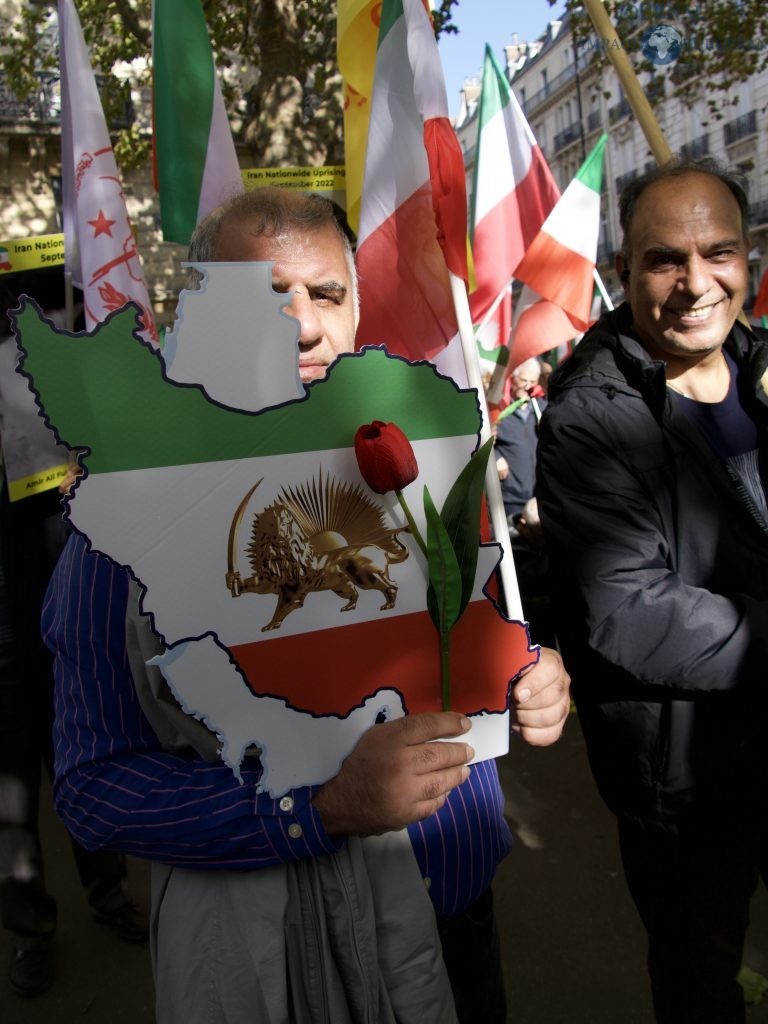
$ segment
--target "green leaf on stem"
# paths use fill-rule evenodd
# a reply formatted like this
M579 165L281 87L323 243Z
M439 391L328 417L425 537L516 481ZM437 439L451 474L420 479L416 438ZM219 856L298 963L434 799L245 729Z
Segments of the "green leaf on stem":
M428 595L428 607L431 618L442 637L446 636L461 615L462 575L451 540L426 486L424 490L424 506L427 524L427 554L430 584Z
M490 437L472 456L454 483L445 501L440 517L454 552L461 574L461 595L457 618L463 613L470 599L474 586L479 548L481 501L487 463L494 441Z

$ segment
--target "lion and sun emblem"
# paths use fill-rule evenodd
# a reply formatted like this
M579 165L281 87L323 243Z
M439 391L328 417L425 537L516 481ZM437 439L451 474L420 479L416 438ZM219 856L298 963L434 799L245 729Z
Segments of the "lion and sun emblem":
M296 487L282 487L275 501L253 516L247 553L252 575L243 579L236 563L237 539L247 506L263 479L257 481L244 497L235 512L229 531L226 585L234 598L247 593L276 594L277 603L273 616L261 631L278 630L288 614L302 607L309 593L331 590L345 602L339 611L351 611L356 607L360 590L377 590L384 596L382 611L395 608L398 587L389 574L389 566L407 560L410 551L397 535L410 530L407 526L392 528L386 527L384 510L366 495L359 484L344 483L323 475L321 469L317 478Z

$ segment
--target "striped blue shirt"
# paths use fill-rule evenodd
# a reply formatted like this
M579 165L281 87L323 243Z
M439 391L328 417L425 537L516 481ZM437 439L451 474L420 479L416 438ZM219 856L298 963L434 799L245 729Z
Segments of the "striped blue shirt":
M319 815L312 806L313 786L292 791L292 804L257 792L258 768L242 768L242 786L223 762L210 763L165 752L142 711L129 669L124 635L130 576L106 557L88 552L84 539L73 534L52 578L43 610L43 636L55 656L56 690L54 731L57 809L73 836L87 848L109 847L162 863L207 869L251 870L336 851L343 842L326 835ZM467 908L489 887L498 864L511 848L512 837L503 815L503 798L494 761L474 765L468 780L452 793L439 813L408 828L414 850L439 918L451 917Z

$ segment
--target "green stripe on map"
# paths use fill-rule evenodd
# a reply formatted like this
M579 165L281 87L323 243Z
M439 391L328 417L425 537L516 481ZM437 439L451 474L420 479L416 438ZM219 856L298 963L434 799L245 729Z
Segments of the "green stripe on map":
M257 415L223 408L207 400L198 388L171 384L163 379L160 358L132 336L136 316L130 308L116 314L91 334L70 335L58 331L26 300L16 318L16 334L27 353L23 369L31 374L48 417L66 444L93 451L87 460L88 472L97 473L212 462L267 455L351 447L357 427L375 419L396 422L411 440L477 434L480 420L475 391L458 393L454 386L425 365L414 367L377 349L340 359L326 381L311 386L307 398Z

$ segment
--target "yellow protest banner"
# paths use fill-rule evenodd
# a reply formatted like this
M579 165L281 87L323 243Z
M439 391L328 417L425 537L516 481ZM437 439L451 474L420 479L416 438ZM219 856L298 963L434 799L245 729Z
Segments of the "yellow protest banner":
M48 234L50 235L33 236L21 239L0 241L0 274L37 269L64 264L64 234Z
M345 176L345 166L326 166L324 167L291 167L242 169L241 173L246 190L270 185L295 189L303 191L319 191L343 207L346 207Z

